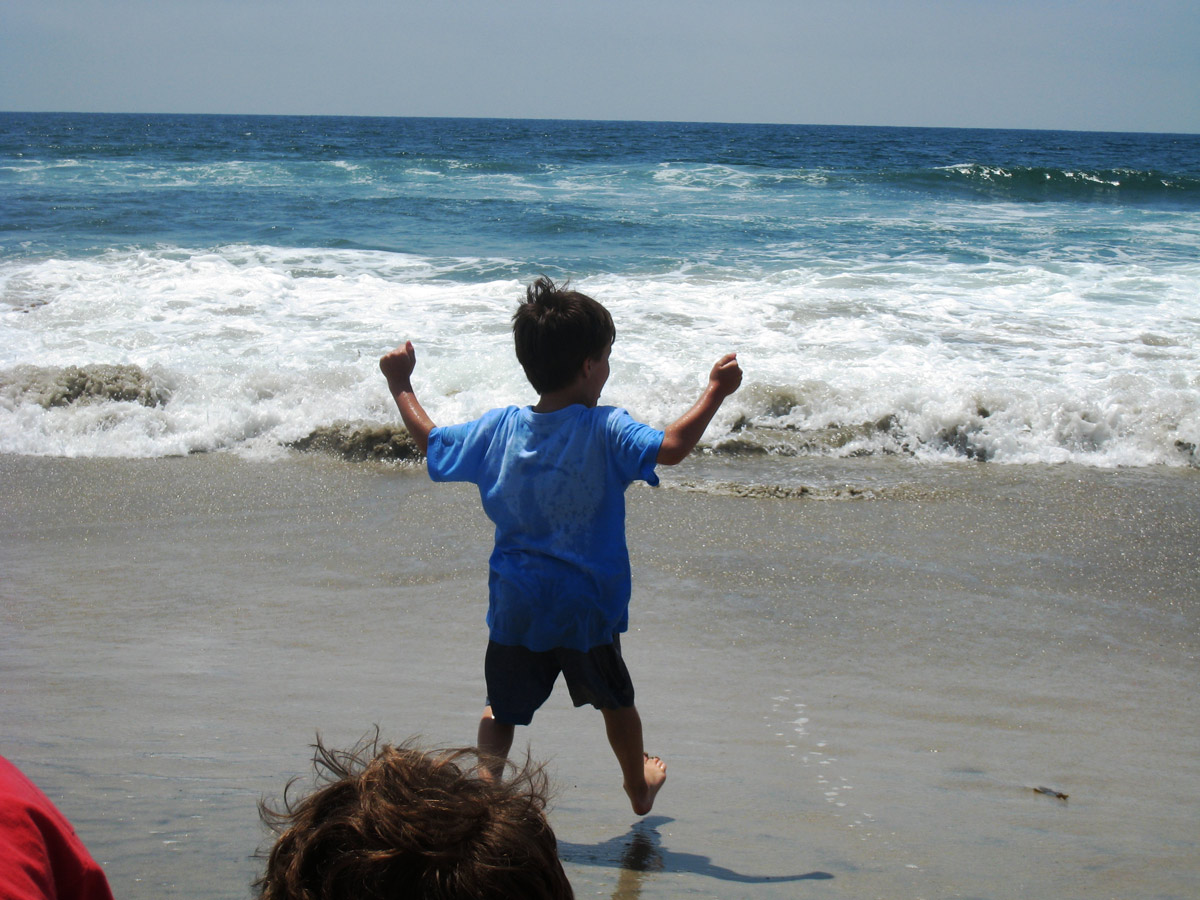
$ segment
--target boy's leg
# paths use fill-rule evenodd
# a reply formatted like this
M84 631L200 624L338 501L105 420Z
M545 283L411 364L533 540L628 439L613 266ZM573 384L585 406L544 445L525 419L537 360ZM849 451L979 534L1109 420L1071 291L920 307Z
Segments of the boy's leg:
M497 778L502 777L506 761L514 739L515 725L529 725L534 713L550 695L560 670L553 653L532 651L524 647L497 644L489 640L485 661L485 679L488 697L478 728L477 744L490 772Z
M621 767L624 778L624 788L630 799L634 812L638 815L646 815L651 811L656 795L666 781L666 765L659 757L650 757L644 752L641 718L635 706L613 709L602 709L609 741Z
M622 769L624 786L636 814L644 815L650 812L656 796L666 779L666 766L659 757L650 757L644 752L642 723L634 702L634 687L621 653L620 634L614 634L612 643L595 647L585 653L560 650L560 660L573 701L577 707L589 702L604 714L608 739Z
M501 722L494 718L491 706L485 708L479 724L477 742L479 751L493 777L498 779L502 776L504 767L514 739L515 729L514 725Z

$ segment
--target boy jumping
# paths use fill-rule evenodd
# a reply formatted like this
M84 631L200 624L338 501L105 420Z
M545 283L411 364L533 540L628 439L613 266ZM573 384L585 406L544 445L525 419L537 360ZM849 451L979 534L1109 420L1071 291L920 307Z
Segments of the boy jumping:
M484 510L496 526L495 545L489 564L489 642L485 660L487 698L478 731L478 748L493 761L493 773L500 774L512 744L516 725L528 725L562 672L575 706L591 703L603 713L608 739L622 769L624 786L636 815L647 815L667 775L663 761L644 752L641 720L634 703L634 688L621 655L619 634L627 630L631 580L625 532L624 491L637 478L656 486L655 464L676 465L690 453L726 397L738 389L742 375L734 353L722 357L711 370L707 387L693 407L663 432L634 421L624 409L596 405L609 374L609 357L616 331L605 307L583 293L560 289L544 276L531 285L512 319L517 357L540 400L533 406L494 409L472 423L436 427L414 395L411 380L416 355L411 341L383 356L379 363L410 436L426 455L429 474L434 481L468 481L478 485Z

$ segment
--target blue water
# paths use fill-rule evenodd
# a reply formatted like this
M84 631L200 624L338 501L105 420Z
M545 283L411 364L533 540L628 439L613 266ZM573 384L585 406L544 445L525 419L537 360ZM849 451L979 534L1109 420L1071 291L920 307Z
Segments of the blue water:
M558 121L286 117L0 114L0 451L76 455L141 455L278 446L334 420L387 421L370 364L385 343L406 336L430 342L429 399L446 419L474 415L524 389L504 336L507 309L536 273L570 278L614 309L627 370L609 391L648 420L666 421L716 354L736 348L748 365L748 385L710 434L715 449L736 447L789 455L891 453L1015 462L1075 460L1103 465L1194 464L1200 427L1200 135ZM152 408L49 407L36 386L67 366L134 365L170 400ZM274 366L250 360L271 345L285 347L297 384L264 384ZM214 425L213 393L236 390L247 396ZM485 383L464 359L481 356L506 373Z
M578 276L607 271L651 271L700 259L722 268L787 265L779 245L808 245L804 256L861 259L863 255L941 254L981 259L990 249L1020 254L1058 249L1071 259L1103 256L1144 236L1144 220L1200 211L1200 136L969 130L493 120L9 114L0 118L6 258L36 250L76 253L122 246L208 246L241 241L275 246L372 249L436 256L474 255L543 262ZM1016 233L986 219L986 207L1000 203L1050 205L1076 227L1073 241L1064 244L1061 232ZM929 222L939 211L980 206L980 220L948 231ZM1189 253L1195 246L1165 244L1145 251Z

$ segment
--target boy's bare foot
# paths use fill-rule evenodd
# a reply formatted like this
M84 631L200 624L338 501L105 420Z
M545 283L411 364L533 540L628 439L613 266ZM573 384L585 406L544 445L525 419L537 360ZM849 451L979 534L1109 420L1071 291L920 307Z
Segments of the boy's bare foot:
M645 754L644 770L645 790L635 793L625 784L625 790L630 799L635 815L646 815L651 811L656 795L665 783L666 777L666 765L658 756L653 757Z

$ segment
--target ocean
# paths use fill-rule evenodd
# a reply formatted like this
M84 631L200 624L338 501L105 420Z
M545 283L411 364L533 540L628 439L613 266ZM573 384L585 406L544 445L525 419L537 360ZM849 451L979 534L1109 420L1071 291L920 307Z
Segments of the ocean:
M306 786L313 739L344 749L369 734L441 747L472 743L481 708L489 525L470 485L434 485L411 454L376 360L405 338L417 346L416 390L436 422L464 421L493 406L535 399L513 355L508 321L528 282L543 273L591 293L612 311L618 332L603 401L663 426L694 402L715 359L736 350L745 375L690 459L626 494L634 590L624 647L651 751L667 760L669 778L649 817L632 816L598 714L573 708L562 685L514 745L546 766L556 791L550 817L575 894L616 900L1111 897L1194 900L1200 887L1200 165L1200 136L712 124L0 113L0 750L66 812L123 900L248 899L268 839L256 806Z
M152 457L218 451L269 457L333 427L390 427L397 421L374 364L379 355L405 338L418 347L417 387L435 421L461 421L532 396L511 350L508 317L536 275L567 279L611 308L619 332L605 401L661 426L689 405L714 359L735 349L746 372L746 387L724 407L705 444L713 453L774 458L900 455L938 462L1077 463L1092 466L1200 466L1200 135L497 120L3 114L0 131L0 452L52 456Z

